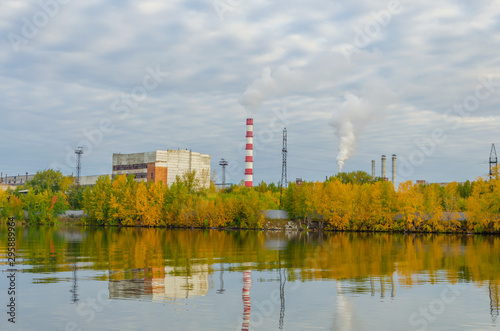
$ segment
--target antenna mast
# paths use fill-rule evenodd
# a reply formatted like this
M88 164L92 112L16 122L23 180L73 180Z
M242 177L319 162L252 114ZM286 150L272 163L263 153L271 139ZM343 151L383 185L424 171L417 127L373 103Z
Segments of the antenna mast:
M222 158L220 162L219 163L220 166L222 166L222 188L224 189L226 184L225 173L225 169L229 162Z
M282 159L282 172L280 190L280 207L281 205L283 187L287 188L287 131L286 126L283 131L283 138Z
M492 144L489 160L489 176L490 180L491 180L494 174L494 169L497 165L497 158L496 149L494 144Z
M77 178L76 183L78 188L80 185L81 167L81 159L83 152L84 154L83 147L80 146L79 145L75 151L75 154L77 154L77 162L76 166L77 174Z

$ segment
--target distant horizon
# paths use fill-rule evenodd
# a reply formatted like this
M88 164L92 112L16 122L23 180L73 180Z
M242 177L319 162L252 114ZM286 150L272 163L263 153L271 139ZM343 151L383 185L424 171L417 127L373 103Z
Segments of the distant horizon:
M472 182L478 178L471 180L459 181L457 180L432 182L428 180L424 179L417 179L411 180L414 184L418 181L424 181L430 184L439 184L456 182L459 183L464 183L468 181ZM328 178L321 180L310 180L300 177L298 177L288 180L288 184L295 183L298 178L306 182L317 181L322 182L331 177L335 177L338 173L336 174L328 177ZM112 171L108 173L96 174L82 174L81 177L88 177L105 176L107 175L112 176ZM2 177L5 181L5 178L20 177L23 178L27 175L25 174L9 175L6 177L3 172ZM349 173L353 172L362 171L366 173L371 176L370 172L364 170L358 169L359 170L348 171L350 172L342 171L342 173ZM238 185L242 183L243 179L238 182L226 182L225 186L226 185ZM42 169L38 170L33 173L28 173L28 176L34 176L38 172L49 170L50 168L46 169ZM280 180L272 182L263 181L268 184L279 184ZM75 177L77 176L73 173L68 174L62 173L63 175L68 177L71 176ZM262 181L256 182L254 180L254 186L258 186ZM213 183L216 185L223 185L222 182L217 182L217 181ZM391 177L386 177L388 182L392 182ZM7 183L0 183L0 184L5 185L12 185ZM376 174L375 178L383 178ZM397 181L398 185L402 182L401 181ZM488 178L485 175L484 179ZM54 170L61 171L56 169L51 169Z

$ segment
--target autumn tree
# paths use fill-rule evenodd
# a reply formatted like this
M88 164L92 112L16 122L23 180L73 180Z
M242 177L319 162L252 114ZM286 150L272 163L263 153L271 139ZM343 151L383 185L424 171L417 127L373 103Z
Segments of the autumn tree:
M399 225L396 230L414 231L421 230L423 211L423 197L417 185L413 185L411 181L401 182L399 186L397 198L399 215L401 218Z
M6 219L13 216L17 219L24 219L22 200L11 192L0 190L0 218Z
M356 171L352 172L348 172L350 173L342 172L338 173L336 176L330 177L329 181L334 180L340 180L342 183L347 184L347 183L359 185L376 181L381 180L381 178L376 177L378 178L373 179L371 175L364 171Z
M135 203L136 193L138 185L133 176L120 175L115 178L112 183L112 191L110 205L111 217L118 225L127 225L131 226L136 225L137 216L136 212Z
M344 230L348 229L350 220L355 216L355 212L354 207L355 203L355 193L353 189L353 184L349 183L343 183L339 179L335 180L324 182L323 194L320 207L318 212L323 216L325 221L329 222L333 229Z
M23 209L27 211L28 215L28 223L33 224L49 224L53 223L57 220L57 216L63 213L67 210L67 204L65 200L65 196L62 192L54 193L48 190L45 190L37 194L34 193L34 190L30 190L22 200L23 202Z
M23 189L32 190L36 194L46 191L50 193L61 192L66 193L73 182L73 177L66 177L59 171L51 169L41 171L37 171L33 178L20 187L21 191Z
M88 216L90 224L105 225L109 225L118 224L112 218L111 200L113 193L113 188L110 177L107 175L98 178L94 187L87 187L83 194L83 209Z
M432 184L430 185L422 185L420 186L423 197L423 208L422 212L426 213L425 217L426 221L424 225L423 224L423 229L425 232L444 231L444 227L442 222L443 214L443 206L441 196L441 188L436 184Z

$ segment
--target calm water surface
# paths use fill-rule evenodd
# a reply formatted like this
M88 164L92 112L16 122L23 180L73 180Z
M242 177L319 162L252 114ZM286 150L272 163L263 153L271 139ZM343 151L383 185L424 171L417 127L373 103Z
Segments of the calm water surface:
M4 224L0 228L0 301L2 308L0 330L300 330L499 330L500 266L500 236L417 235L332 233L326 234L241 231L142 229L99 229L56 227L16 228L16 325L8 322L9 289L6 228Z

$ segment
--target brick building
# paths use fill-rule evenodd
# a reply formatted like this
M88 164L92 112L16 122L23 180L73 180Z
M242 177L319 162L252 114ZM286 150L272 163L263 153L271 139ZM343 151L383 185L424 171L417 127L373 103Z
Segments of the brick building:
M200 185L204 187L208 187L210 182L210 165L211 159L210 155L193 152L189 150L157 150L153 152L149 152L128 154L113 154L113 164L112 175L113 177L124 174L129 175L134 175L136 181L158 182L161 181L165 184L169 185L176 181L176 176L181 176L188 172L196 170L196 179L200 180Z

